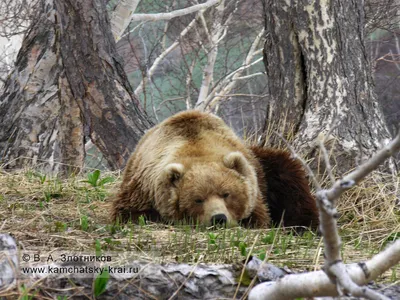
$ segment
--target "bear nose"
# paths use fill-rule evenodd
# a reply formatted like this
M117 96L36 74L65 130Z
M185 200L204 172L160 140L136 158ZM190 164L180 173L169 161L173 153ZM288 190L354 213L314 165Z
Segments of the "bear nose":
M213 216L212 215L211 222L211 223L217 225L217 224L222 225L226 223L227 222L227 218L225 214L218 214Z

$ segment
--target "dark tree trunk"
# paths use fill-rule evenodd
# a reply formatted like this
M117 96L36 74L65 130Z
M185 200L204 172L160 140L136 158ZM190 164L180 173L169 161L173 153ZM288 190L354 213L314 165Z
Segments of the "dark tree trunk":
M357 159L364 158L379 148L381 144L390 138L381 110L374 94L371 73L364 49L364 18L363 1L359 0L352 1L334 0L328 2L319 0L313 1L304 0L286 1L264 0L264 8L267 39L264 48L264 60L269 82L270 101L267 119L267 123L276 122L278 115L281 119L286 114L286 132L291 125L294 136L294 147L313 157L317 139L324 135L329 141L335 141L338 167L348 167L357 163ZM282 133L282 128L275 128ZM335 128L326 136L332 127Z
M44 163L43 168L48 171L56 171L78 170L82 167L85 155L84 145L89 137L103 154L112 169L122 168L144 131L151 125L133 93L123 69L123 63L116 50L104 1L100 0L42 1L40 19L32 25L24 41L18 56L15 69L6 82L4 92L0 98L0 141L1 159L7 167L21 167L32 164Z

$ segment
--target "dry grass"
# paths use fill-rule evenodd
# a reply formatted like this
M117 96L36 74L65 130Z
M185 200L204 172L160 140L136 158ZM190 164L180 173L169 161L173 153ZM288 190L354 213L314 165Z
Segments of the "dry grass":
M87 174L63 180L46 177L32 170L27 170L14 173L0 171L0 232L9 233L16 239L22 249L45 252L60 251L81 251L91 253L100 247L104 251L120 252L130 251L136 259L155 262L185 262L194 264L198 262L213 263L241 263L252 248L252 254L262 258L267 254L269 262L279 266L287 266L291 269L297 271L320 269L323 263L323 245L319 236L313 232L306 232L300 235L289 229L250 230L244 228L218 229L184 225L143 224L112 225L109 221L110 202L107 198L114 192L120 182L120 175L115 173L101 174L100 178L111 177L116 181L95 187L86 182ZM399 180L372 176L359 186L349 191L341 199L339 205L341 234L343 239L343 258L348 263L367 259L382 249L389 241L400 237L400 213L396 204ZM382 276L380 281L398 283L399 265Z

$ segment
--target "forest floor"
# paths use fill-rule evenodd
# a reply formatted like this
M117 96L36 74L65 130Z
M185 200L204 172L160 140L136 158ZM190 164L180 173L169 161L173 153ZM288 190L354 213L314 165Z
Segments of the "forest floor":
M286 267L295 272L321 269L323 262L323 242L319 235L309 230L299 234L289 228L277 228L257 230L238 227L227 229L185 225L171 225L148 223L141 219L140 224L112 225L109 218L111 202L109 198L117 190L120 180L120 174L93 172L66 179L53 178L32 170L26 170L15 173L0 171L0 233L8 233L17 241L19 248L33 253L40 252L41 256L54 253L71 253L75 251L82 253L119 253L128 252L136 260L160 263L198 263L241 264L250 254L263 259L267 257L268 262L280 267ZM342 253L345 264L367 260L380 251L390 242L400 237L400 216L398 194L399 180L384 179L373 176L345 194L338 203L340 231L343 242ZM387 285L400 285L400 266L396 265L376 280Z

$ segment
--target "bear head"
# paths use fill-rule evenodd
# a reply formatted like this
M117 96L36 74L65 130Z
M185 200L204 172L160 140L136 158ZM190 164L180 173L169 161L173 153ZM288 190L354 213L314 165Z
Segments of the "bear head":
M215 161L193 160L188 163L175 162L166 165L159 178L158 190L156 191L155 204L158 211L164 219L169 220L189 219L202 224L211 225L215 223L222 223L232 227L241 220L249 217L255 206L259 193L255 169L241 152L231 152L222 157L221 161Z

